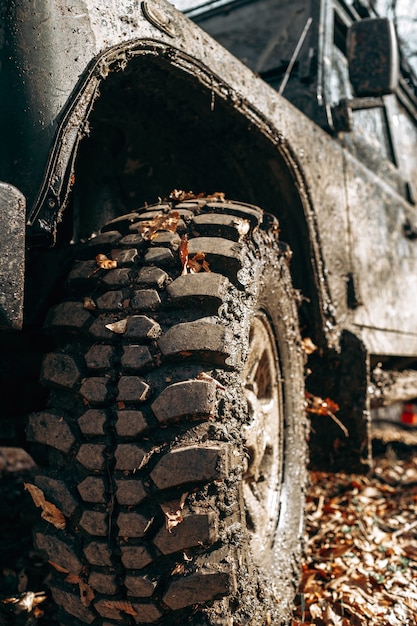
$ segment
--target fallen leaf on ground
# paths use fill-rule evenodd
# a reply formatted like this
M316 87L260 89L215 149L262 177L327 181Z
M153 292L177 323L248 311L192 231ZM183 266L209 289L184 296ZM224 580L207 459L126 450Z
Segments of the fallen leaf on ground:
M0 604L13 605L13 611L17 614L24 612L30 613L40 604L48 598L44 592L35 592L29 591L18 595L20 596L6 598L1 600Z
M408 462L389 458L379 460L369 475L352 475L345 473L310 472L310 484L307 497L306 512L307 546L302 576L293 617L293 626L325 626L329 625L379 626L383 624L394 626L410 626L416 624L417 594L417 557L416 506L417 484L403 488L404 476L412 476L417 469L417 457ZM386 481L388 475L390 482L388 493Z

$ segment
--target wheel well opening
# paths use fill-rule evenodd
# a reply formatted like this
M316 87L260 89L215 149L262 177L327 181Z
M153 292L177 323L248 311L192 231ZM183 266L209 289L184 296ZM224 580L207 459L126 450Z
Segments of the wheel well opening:
M281 236L293 249L292 271L295 287L312 300L311 288L314 283L309 236L303 205L295 178L282 153L279 140L257 126L229 99L223 99L198 80L198 76L189 74L158 56L139 55L131 59L123 71L112 71L102 83L100 93L88 120L89 134L81 142L75 165L75 179L70 208L61 228L73 242L87 238L108 220L165 197L174 189L203 193L224 192L227 198L252 203L277 216L280 222Z

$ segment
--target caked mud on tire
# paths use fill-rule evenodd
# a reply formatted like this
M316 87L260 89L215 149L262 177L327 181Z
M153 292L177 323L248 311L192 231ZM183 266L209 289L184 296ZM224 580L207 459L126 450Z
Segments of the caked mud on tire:
M52 565L51 592L59 609L60 624L111 624L281 624L288 618L298 575L302 537L303 501L306 461L303 366L295 300L286 259L276 238L276 223L256 207L240 203L199 200L148 207L111 222L85 246L68 279L67 297L51 311L45 325L59 347L44 359L41 382L51 389L48 409L30 416L27 431L36 458L43 464L34 482L53 509L42 508L44 520L34 532L36 549L46 552ZM202 266L199 273L189 273L195 262Z

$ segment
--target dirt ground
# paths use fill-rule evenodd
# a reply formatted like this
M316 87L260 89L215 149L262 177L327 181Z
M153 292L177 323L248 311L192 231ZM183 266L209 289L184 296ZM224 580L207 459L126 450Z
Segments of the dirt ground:
M301 584L295 601L292 626L354 626L375 625L406 626L417 623L417 429L407 430L381 425L373 429L374 466L368 475L338 473L310 472L310 483L307 496L306 551ZM33 460L20 449L0 447L0 626L57 626L54 616L54 608L47 591L48 565L32 548L31 527L37 515L32 499L24 487L24 482L30 482L34 466Z

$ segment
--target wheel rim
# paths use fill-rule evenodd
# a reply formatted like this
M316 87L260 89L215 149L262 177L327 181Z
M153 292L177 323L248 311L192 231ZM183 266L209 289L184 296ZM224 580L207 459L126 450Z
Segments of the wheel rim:
M245 393L249 408L250 422L245 429L245 442L247 454L247 468L244 475L243 488L247 525L250 535L253 556L257 564L263 567L270 566L272 547L279 516L280 494L283 460L283 410L281 381L278 358L274 337L270 323L264 314L259 313L255 318L251 328L248 359L244 371Z

